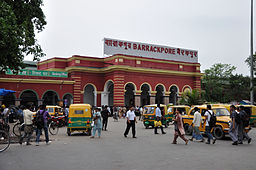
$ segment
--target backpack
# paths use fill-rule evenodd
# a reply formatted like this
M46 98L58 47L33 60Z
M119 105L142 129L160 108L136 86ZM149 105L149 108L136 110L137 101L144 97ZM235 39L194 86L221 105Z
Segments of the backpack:
M250 115L246 112L243 110L240 112L241 121L243 122L244 127L250 126L249 125Z
M208 114L209 113L211 117L210 116L210 121L208 122L210 127L215 127L216 125L216 120L217 122L216 118L216 114L215 116L214 111L212 115L208 110Z
M240 124L241 120L240 114L236 112L235 113L235 122L238 124Z
M39 126L43 127L44 123L44 120L43 115L45 111L45 110L41 113L40 114L40 110L39 110L36 115L35 119L35 123L38 127Z

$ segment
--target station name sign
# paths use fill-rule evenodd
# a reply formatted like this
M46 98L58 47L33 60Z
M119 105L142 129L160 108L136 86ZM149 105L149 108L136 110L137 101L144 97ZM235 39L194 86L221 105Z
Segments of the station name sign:
M51 71L34 70L31 70L23 69L19 71L17 75L30 76L38 76L53 77L59 77L66 78L68 77L68 73L67 72ZM12 70L8 69L6 72L7 75L16 75Z
M120 40L114 39L104 38L104 55L111 55L120 54L145 57L160 59L172 60L177 61L188 62L197 63L198 61L198 51L194 50L190 50L181 48L177 48L173 47L150 44L135 42Z

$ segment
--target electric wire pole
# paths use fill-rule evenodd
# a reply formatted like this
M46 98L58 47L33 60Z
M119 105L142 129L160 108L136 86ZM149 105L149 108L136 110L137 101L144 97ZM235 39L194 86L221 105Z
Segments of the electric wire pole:
M253 0L251 0L251 38L250 42L251 40L250 46L251 44L250 55L251 64L250 75L250 101L253 106L254 102L254 85L253 81L254 77L253 68L254 68L253 53Z

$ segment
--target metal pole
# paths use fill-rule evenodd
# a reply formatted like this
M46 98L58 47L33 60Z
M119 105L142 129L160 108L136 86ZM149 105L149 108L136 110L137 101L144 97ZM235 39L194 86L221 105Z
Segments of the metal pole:
M254 89L253 85L253 81L254 77L253 72L254 65L253 60L253 0L251 0L251 48L250 55L251 63L250 78L250 99L252 106L254 103L254 93L253 89Z

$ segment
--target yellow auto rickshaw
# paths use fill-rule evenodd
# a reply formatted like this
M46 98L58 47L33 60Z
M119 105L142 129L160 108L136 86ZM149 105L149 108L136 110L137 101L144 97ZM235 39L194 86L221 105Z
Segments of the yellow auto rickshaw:
M71 104L69 108L68 121L67 132L68 136L71 136L71 133L75 131L77 131L85 133L88 135L92 135L91 134L92 125L91 127L92 119L92 112L91 105L87 104Z
M184 115L188 114L189 110L190 110L190 106L184 105L174 105L168 104L167 106L168 110L167 108L167 113L171 115L172 119L173 117L174 111L175 109L179 109L182 113L182 115Z
M61 107L59 106L51 105L47 105L46 108L48 112L51 116L55 116L62 115L64 114L61 112Z
M155 113L157 106L157 104L151 104L153 105L148 105L144 106L145 113L144 111L143 116L143 123L146 129L150 128L149 127L149 126L154 127L155 117ZM160 108L162 116L163 116L162 125L163 125L167 128L169 125L169 124L172 120L172 119L171 115L167 113L167 109L166 105L160 104Z

